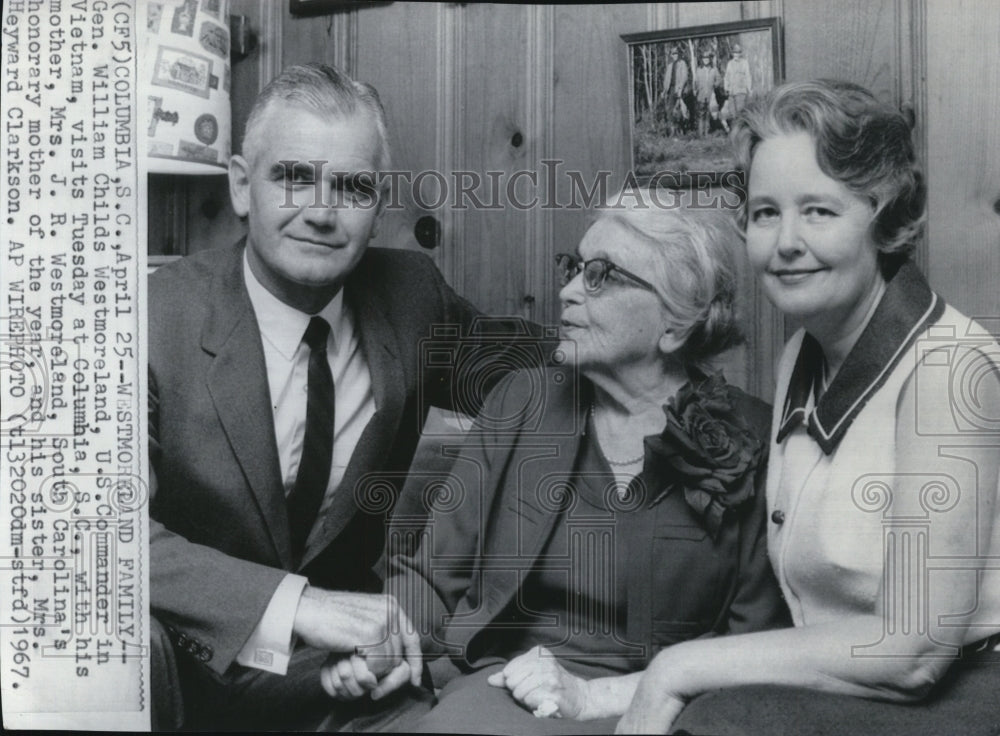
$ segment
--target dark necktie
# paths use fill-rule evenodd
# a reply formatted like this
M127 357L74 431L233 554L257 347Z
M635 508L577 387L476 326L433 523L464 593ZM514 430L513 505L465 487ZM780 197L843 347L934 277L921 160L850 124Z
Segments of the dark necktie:
M326 351L330 328L328 323L320 317L312 317L303 339L310 348L306 421L302 452L294 486L287 499L292 549L297 565L301 560L309 533L315 521L327 488L331 468L334 426L335 402L334 386Z

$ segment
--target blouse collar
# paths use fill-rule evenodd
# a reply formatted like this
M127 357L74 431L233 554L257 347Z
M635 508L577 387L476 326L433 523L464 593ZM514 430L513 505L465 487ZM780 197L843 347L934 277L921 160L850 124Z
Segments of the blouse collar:
M814 382L820 380L824 358L819 342L809 334L805 333L790 380L776 440L781 443L801 421L805 423L808 432L828 456L834 451L854 420L869 400L885 382L906 351L926 327L939 319L945 308L944 300L932 291L917 267L907 260L888 283L886 290L870 321L849 354L832 382L811 411L809 398L814 389Z

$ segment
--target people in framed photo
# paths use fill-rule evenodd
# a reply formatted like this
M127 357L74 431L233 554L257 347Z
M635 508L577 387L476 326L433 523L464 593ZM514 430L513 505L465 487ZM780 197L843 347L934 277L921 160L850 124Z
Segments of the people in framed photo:
M730 168L730 156L726 138L732 121L754 96L765 93L781 81L783 73L778 18L766 18L758 20L622 35L627 45L629 76L629 115L634 173L638 180L648 182L660 173L669 172L676 181L692 183L695 172L717 174Z

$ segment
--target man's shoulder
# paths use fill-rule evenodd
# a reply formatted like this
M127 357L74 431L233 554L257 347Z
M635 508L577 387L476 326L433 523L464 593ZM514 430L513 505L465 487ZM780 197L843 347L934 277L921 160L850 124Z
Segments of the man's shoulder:
M426 318L440 319L446 300L445 295L451 293L437 267L429 257L419 252L397 249L369 247L347 282L348 295L353 292L355 298L373 298L388 315L404 324L412 320L420 321Z
M182 258L158 268L148 279L149 322L151 334L155 336L164 327L174 330L182 328L187 321L201 319L213 299L217 298L221 286L233 287L232 282L239 274L243 246L239 244L213 248Z
M212 248L184 257L160 267L149 277L150 299L158 298L167 293L179 290L185 293L194 293L208 290L213 280L219 275L234 268L242 252L241 242L228 246Z
M378 247L368 247L356 270L356 274L361 277L371 277L381 284L414 281L441 278L439 271L431 259L425 254L409 250Z

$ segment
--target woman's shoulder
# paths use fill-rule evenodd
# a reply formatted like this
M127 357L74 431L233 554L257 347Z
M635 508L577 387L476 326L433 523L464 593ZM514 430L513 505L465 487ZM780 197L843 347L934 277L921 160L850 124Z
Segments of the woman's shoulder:
M950 304L946 304L941 316L934 322L923 330L922 334L917 338L923 348L922 353L935 348L935 346L977 348L996 357L998 347L998 336L981 323L969 317Z
M480 425L496 423L487 419L501 417L506 429L514 429L528 420L535 421L554 412L569 411L580 403L581 383L572 365L523 368L512 370L493 387L486 399L483 410L480 414Z
M511 370L490 392L493 397L518 398L528 395L558 396L564 394L573 395L578 389L580 382L573 365L559 365L557 366L534 366Z
M925 329L914 342L913 355L902 367L904 374L900 378L900 391L909 391L913 404L905 410L917 413L913 422L922 435L944 435L995 432L995 418L1000 416L1000 345L986 327L948 305L939 319Z
M925 327L915 338L909 348L911 355L905 358L896 369L904 383L918 376L921 383L948 391L952 390L955 382L967 378L974 381L987 375L1000 373L1000 347L995 336L984 325L970 318L951 305L946 305L939 318Z

